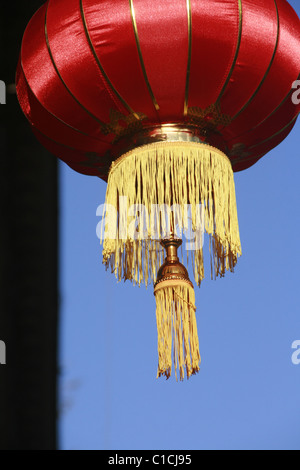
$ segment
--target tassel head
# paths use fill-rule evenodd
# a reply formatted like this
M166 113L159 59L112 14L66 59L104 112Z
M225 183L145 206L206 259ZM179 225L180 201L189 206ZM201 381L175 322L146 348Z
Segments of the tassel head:
M179 259L177 255L177 249L182 245L182 240L175 238L172 235L171 238L162 240L160 243L166 251L167 255L165 261L158 271L156 284L155 285L155 289L161 287L161 283L171 280L180 280L190 284L191 288L193 285L189 279L187 270L183 264L179 262Z

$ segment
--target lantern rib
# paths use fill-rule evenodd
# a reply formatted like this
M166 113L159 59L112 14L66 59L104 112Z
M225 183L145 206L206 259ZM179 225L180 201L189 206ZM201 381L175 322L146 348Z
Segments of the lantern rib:
M291 126L297 119L300 113L298 113L289 123L280 130L274 134L270 137L256 144L246 148L249 149L247 150L253 149L270 141L279 135ZM258 156L254 155L247 157L232 159L231 160L232 165L249 161L253 159L259 159L264 156L267 152L267 151L259 155Z
M32 129L34 129L34 131L40 134L45 138L51 142L57 145L72 151L77 152L78 152L78 148L75 148L69 145L59 142L54 139L50 137L44 133L34 125L31 125ZM87 163L88 165L88 159L86 162L82 161L78 162L72 162L77 166L89 166L84 164ZM99 172L99 176L101 179L104 175L100 173L101 167L98 167ZM84 154L85 153L82 149L82 153Z
M242 37L242 33L243 27L242 28L243 22L243 9L242 0L238 0L239 14L239 28L237 44L236 50L232 65L230 70L223 87L216 101L216 104L219 104L222 97L223 96L228 85L234 70L236 64L240 49Z
M29 83L23 66L22 59L20 62L21 69L23 73L24 79L25 80L28 87L31 91L35 97L36 100L43 109L51 116L59 122L64 125L68 128L86 137L92 138L100 142L106 143L108 142L96 136L94 136L74 127L66 122L62 119L53 113L43 105L37 96L34 92Z
M151 99L156 111L159 111L160 108L155 97L148 78L146 69L141 49L141 46L139 38L137 25L135 11L133 3L133 0L129 0L131 18L134 31L135 39L139 57L140 63L145 81L150 95Z
M236 115L232 118L232 122L249 106L256 96L260 90L264 83L269 73L274 62L274 61L278 48L280 33L280 21L277 0L274 0L277 18L277 34L276 41L274 49L270 63L259 85L254 93L244 106L240 109Z
M290 98L294 91L292 88L289 92L279 105L262 121L253 128L251 129L253 130L258 128L259 127L276 113L287 101ZM300 78L300 74L299 74L297 79L295 80L299 80Z
M251 145L253 146L248 147L249 150L257 147L265 143L266 143L279 135L292 125L296 120L298 117L300 113L298 112L294 118L286 125L280 130L274 134L270 137L262 141L257 144Z
M33 129L43 136L44 137L57 145L61 146L70 150L72 150L76 152L78 152L78 149L67 144L62 143L57 141L51 137L47 135L34 125L31 125Z
M191 63L192 41L192 19L191 4L191 0L186 0L187 5L188 27L188 59L187 68L186 79L185 94L184 111L184 115L187 116L188 112L188 101L189 95L190 75Z
M294 91L292 88L289 92L281 102L270 114L254 127L250 129L250 131L245 132L235 137L237 139L241 138L247 135L257 129L263 124L270 119L273 115L277 113L280 109L291 97ZM297 79L295 80L299 80L300 78L300 74L299 74Z
M50 45L48 34L47 21L47 17L48 13L49 3L48 3L45 16L45 39L49 55L54 68L59 78L66 89L71 96L82 109L91 117L96 121L103 126L105 123L98 118L81 103L72 92L68 87L64 80L59 71L56 63L54 59Z
M105 71L100 61L91 38L88 27L84 10L83 6L83 2L84 1L80 0L80 7L81 17L83 24L87 40L95 60L103 76L110 88L120 101L130 114L133 114L136 119L140 120L139 114L134 111L116 89L110 80Z
M249 162L252 160L258 161L258 160L264 156L266 152L265 152L263 153L262 153L257 156L253 155L248 157L242 157L244 158L239 157L234 159L231 159L232 166L233 166L240 163ZM234 169L233 167L233 171L235 171Z
M270 141L279 135L291 126L297 119L300 113L298 113L289 123L276 133L274 134L270 137L258 143L246 148L249 150L253 149ZM266 151L261 154L257 155L253 155L248 157L239 157L235 159L231 159L232 166L238 163L242 163L250 161L254 159L256 160L261 158L268 152Z

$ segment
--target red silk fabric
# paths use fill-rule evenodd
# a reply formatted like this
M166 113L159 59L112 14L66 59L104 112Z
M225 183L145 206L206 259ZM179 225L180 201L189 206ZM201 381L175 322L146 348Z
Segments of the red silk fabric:
M217 141L230 158L235 171L246 169L283 140L290 132L300 111L300 105L292 102L293 83L300 78L300 21L287 0L48 0L34 16L25 31L17 73L17 91L20 104L36 135L43 145L77 171L106 179L109 166L115 156L118 141L136 131L163 124L196 125L200 130L205 141L214 145Z

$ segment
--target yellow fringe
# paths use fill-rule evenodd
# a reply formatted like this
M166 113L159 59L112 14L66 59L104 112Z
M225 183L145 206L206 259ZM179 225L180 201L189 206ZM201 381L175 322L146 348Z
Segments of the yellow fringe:
M138 238L134 240L130 235L118 234L116 239L108 239L104 232L103 249L103 263L114 272L118 280L131 280L135 284L149 284L156 281L156 275L164 256L159 240L163 238L167 228L164 219L158 225L156 239L151 239L151 206L165 204L170 207L177 203L183 212L186 205L191 205L192 229L195 230L199 221L197 206L201 204L204 211L205 231L210 237L211 271L212 277L223 276L227 270L233 271L241 252L233 171L229 159L219 150L202 143L186 142L159 142L139 147L125 154L113 163L109 175L106 202L119 210L119 196L127 196L127 210L134 205L142 205L146 207L148 216L140 221ZM190 253L196 284L200 285L204 277L203 249L200 247ZM118 225L127 228L132 221L132 216L118 221ZM182 231L187 228L184 220L180 227Z
M186 286L181 285L161 288L155 292L156 302L156 313L158 336L158 349L159 361L157 378L164 375L167 379L171 376L172 366L172 362L174 363L175 375L177 381L177 370L179 369L180 380L184 380L185 370L188 378L192 375L197 373L200 369L201 358L200 357L195 310L195 296L194 289L186 283Z

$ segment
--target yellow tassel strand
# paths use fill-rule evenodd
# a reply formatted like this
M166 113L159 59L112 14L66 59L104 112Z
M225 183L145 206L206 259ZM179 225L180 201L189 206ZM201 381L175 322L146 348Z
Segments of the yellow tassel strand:
M184 378L186 369L187 379L200 370L201 357L200 358L197 328L195 310L195 295L193 287L186 282L174 281L164 281L155 288L156 306L156 313L158 336L158 349L159 361L157 377L165 376L168 379L171 375L173 361L175 371L176 381L178 376L177 372L179 369L179 375L181 382Z
M118 280L130 280L135 284L149 284L156 281L156 273L163 259L163 252L158 241L166 236L167 224L161 216L156 227L156 236L153 238L153 218L151 212L153 205L172 207L176 203L184 214L185 206L190 204L191 210L192 228L195 232L199 226L199 204L204 214L204 228L210 239L211 267L212 277L223 276L227 270L233 271L241 252L233 172L231 164L226 155L219 150L203 143L189 142L158 142L136 148L121 157L113 163L109 174L106 203L118 210L119 216L116 237L110 237L107 227L104 232L103 247L103 261L107 268L111 268ZM196 284L200 285L204 277L203 246L198 246L190 252ZM132 233L133 208L144 207L144 215L139 217L139 227L134 237ZM187 230L187 221L179 218L177 222L181 231ZM127 198L122 212L119 205L121 197Z

